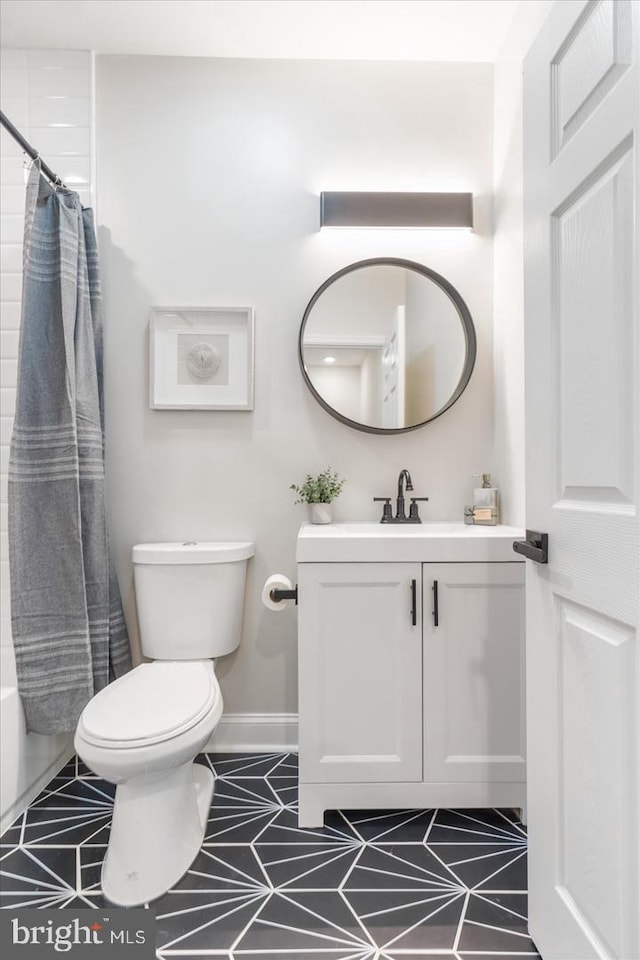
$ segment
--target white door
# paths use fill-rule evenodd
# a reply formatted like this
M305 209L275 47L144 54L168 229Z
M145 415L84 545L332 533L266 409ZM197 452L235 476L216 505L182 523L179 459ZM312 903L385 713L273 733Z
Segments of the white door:
M403 305L399 305L396 310L393 332L385 342L382 354L383 411L383 427L397 429L405 426L405 309Z
M639 404L638 237L638 138L639 134L638 3L627 0L563 0L554 6L525 63L524 82L527 528L549 534L549 565L527 561L527 689L530 933L545 960L635 959L640 957L638 629L640 579L638 508Z
M524 562L502 563L429 563L423 565L424 627L424 779L428 782L478 782L525 783L524 662Z
M416 781L422 780L422 653L420 564L392 563L298 564L299 706L300 779L306 783Z

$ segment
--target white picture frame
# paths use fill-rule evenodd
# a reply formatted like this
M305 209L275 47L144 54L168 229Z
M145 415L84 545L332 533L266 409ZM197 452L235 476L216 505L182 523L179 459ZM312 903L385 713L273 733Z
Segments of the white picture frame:
M150 310L149 331L149 371L150 407L157 410L179 409L251 411L254 405L254 310L249 307L154 307Z

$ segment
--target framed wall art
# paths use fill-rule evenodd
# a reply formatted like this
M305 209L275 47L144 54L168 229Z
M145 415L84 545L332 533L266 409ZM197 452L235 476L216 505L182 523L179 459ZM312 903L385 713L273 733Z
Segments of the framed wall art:
M249 410L253 409L254 316L252 307L152 307L150 317L150 405L152 409Z

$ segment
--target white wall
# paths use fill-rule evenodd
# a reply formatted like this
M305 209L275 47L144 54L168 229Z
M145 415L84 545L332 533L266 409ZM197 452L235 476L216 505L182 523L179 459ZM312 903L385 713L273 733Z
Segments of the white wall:
M327 288L316 302L309 314L304 336L312 338L335 335L343 337L375 336L387 339L394 329L397 306L405 303L406 297L405 270L398 267L377 265L356 270L340 278Z
M514 21L504 41L495 64L494 81L494 209L495 223L494 246L494 318L495 462L493 481L500 488L502 522L525 527L524 406L524 272L522 182L523 158L522 129L522 69L525 56L553 4L551 0L536 0L520 4Z
M22 243L24 223L25 177L22 151L2 127L0 138L2 159L0 181L1 228L0 291L1 386L0 391L0 553L2 594L1 598L0 639L2 694L0 726L2 739L1 810L3 828L19 812L17 804L22 808L39 791L41 783L49 778L47 772L70 745L70 738L26 735L21 707L15 688L15 661L11 636L7 528L7 474L10 442L15 406L22 275ZM63 179L78 191L84 204L91 204L92 136L92 57L85 51L3 49L0 60L0 84L3 111Z
M107 466L116 555L130 628L135 626L130 550L135 541L252 538L257 545L248 580L244 636L240 650L219 665L227 712L296 712L296 610L277 615L264 610L258 598L264 578L276 569L295 577L295 538L303 512L288 486L329 463L349 480L336 506L337 517L378 519L372 496L394 493L399 469L411 469L417 494L431 497L422 514L427 518L460 518L472 484L470 477L492 459L492 245L490 235L492 172L492 70L489 65L255 61L99 56L96 61L99 237L106 309ZM382 255L407 257L428 265L452 281L469 305L479 336L479 358L471 384L457 405L428 427L405 436L381 437L353 431L328 416L307 392L297 364L297 335L303 311L314 290L334 271L355 260ZM255 412L151 411L148 406L147 327L150 305L252 305L256 311ZM321 189L471 189L476 197L476 233L424 231L318 231Z
M432 347L435 363L435 374L433 388L433 413L437 412L449 400L458 384L464 367L465 343L463 328L454 305L445 292L433 282L416 273L410 272L407 276L406 311L407 355L409 362L419 359L421 354Z
M309 376L315 388L333 408L348 418L358 421L362 421L365 415L361 397L363 391L360 366L326 366L314 365L308 369Z

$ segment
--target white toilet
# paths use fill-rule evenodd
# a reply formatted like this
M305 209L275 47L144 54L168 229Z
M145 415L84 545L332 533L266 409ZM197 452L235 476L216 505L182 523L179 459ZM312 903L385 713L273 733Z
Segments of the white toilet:
M247 561L255 552L251 542L143 543L133 547L134 576L142 652L154 661L140 665L99 692L83 710L75 735L75 751L91 770L109 782L117 784L110 838L102 869L102 890L111 903L127 906L145 903L165 893L189 868L203 841L214 784L210 769L193 761L212 735L224 709L212 659L235 651L240 643Z

